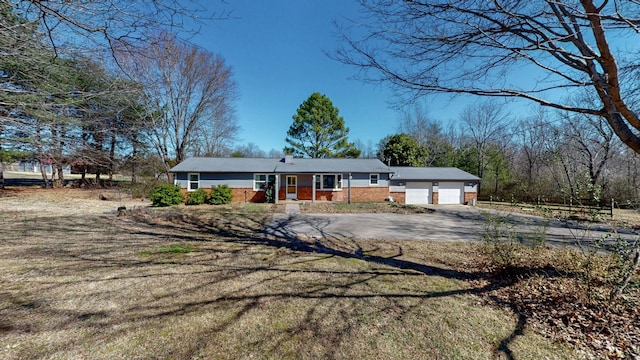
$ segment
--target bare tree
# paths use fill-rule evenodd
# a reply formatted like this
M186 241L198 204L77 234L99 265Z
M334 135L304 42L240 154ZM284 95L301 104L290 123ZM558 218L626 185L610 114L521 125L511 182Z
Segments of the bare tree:
M549 114L543 108L539 107L536 112L518 122L514 131L514 135L519 146L518 156L519 160L515 165L516 172L519 179L524 182L525 186L526 195L532 198L540 194L540 188L541 172L543 168L551 159L552 152L550 148L549 135L554 131Z
M267 152L267 157L272 158L283 158L284 156L285 155L283 151L278 149L273 148Z
M84 92L73 83L74 73L63 79L51 75L64 68L63 63L71 61L77 56L90 51L93 59L102 54L109 55L118 62L114 48L127 49L129 54L134 52L134 47L149 40L148 35L165 28L192 33L196 32L199 21L212 18L201 5L194 1L166 0L143 0L134 2L121 0L70 1L0 0L0 126L12 133L21 133L20 137L4 137L1 141L6 149L7 140L18 144L26 139L32 143L29 151L52 163L62 181L61 160L70 153L69 144L77 144L81 136L77 134L78 120L76 116L59 115L69 109L77 108L78 104L88 98L105 97L106 91L112 91L112 96L123 96L125 88L102 89L102 93ZM103 131L109 130L121 111L110 107L111 116L101 116L111 124L97 124L100 132L95 133L108 153L106 164L113 170L116 143L116 132L100 140ZM95 161L98 157L85 152L82 156L91 157ZM43 171L45 185L49 181ZM101 63L102 67L109 68L109 64ZM69 142L70 135L77 137Z
M360 151L360 158L376 158L377 156L377 152L376 147L371 139L367 140L366 144L362 140L358 139L354 142L356 148Z
M193 146L189 149L191 154L195 156L224 156L230 153L232 143L237 139L237 135L240 129L235 117L236 113L230 102L221 103L215 108L215 113L211 118L210 123L199 127L195 133L196 139Z
M233 104L237 97L236 83L233 81L231 68L226 65L222 57L180 40L173 33L161 32L154 37L152 42L142 47L139 54L124 53L127 57L123 63L127 72L143 87L141 100L150 111L145 118L147 139L153 146L165 165L165 171L168 177L171 166L184 160L188 154L202 154L200 147L214 156L231 141L235 139L238 129Z
M573 183L582 185L590 201L599 199L598 185L606 185L603 181L602 174L609 162L613 152L612 148L615 144L616 139L611 128L606 125L606 121L602 117L580 114L562 113L559 117L563 120L560 125L565 143L564 150L561 155L566 163L566 167L574 170L566 176L574 178ZM572 194L576 197L580 194Z
M417 96L433 93L468 94L483 96L525 99L541 105L575 113L603 117L623 143L640 153L640 119L630 106L632 82L623 83L624 72L620 64L637 57L633 50L612 47L613 38L627 38L631 42L638 42L638 25L640 21L640 5L638 1L552 0L539 1L517 0L444 0L424 1L360 0L364 12L363 18L353 22L354 29L342 28L345 45L336 53L339 60L359 67L367 80L388 82ZM596 104L576 105L563 100L563 96L577 90L589 90L597 100ZM527 74L527 80L514 81L524 70ZM638 65L627 68L639 70Z
M463 136L469 140L476 152L475 157L477 173L478 177L483 178L489 159L489 154L493 146L503 141L506 135L508 115L499 104L492 102L485 102L466 107L460 116L460 119L463 125Z
M408 134L416 140L420 146L424 147L427 151L427 155L424 166L452 166L453 147L443 130L442 126L436 120L430 119L425 108L419 105L415 105L411 110L404 113L401 118L398 128L399 132Z
M266 152L258 147L254 142L250 142L243 145L236 146L231 154L232 157L237 157L258 158L262 158L266 157Z
M134 2L125 0L61 1L19 0L0 0L4 3L10 3L13 8L25 18L38 24L56 53L59 48L68 48L74 43L80 43L86 51L90 48L103 50L115 55L112 51L116 43L119 48L125 46L134 48L138 44L149 40L148 35L158 30L170 28L174 31L180 30L192 33L197 31L199 22L214 18L214 14L208 14L206 8L195 1L165 0L139 0Z
M629 206L633 206L638 209L640 202L640 154L635 153L628 149L623 149L619 152L613 152L608 168L611 179L609 182L610 186L605 191L606 198L614 198L622 204Z

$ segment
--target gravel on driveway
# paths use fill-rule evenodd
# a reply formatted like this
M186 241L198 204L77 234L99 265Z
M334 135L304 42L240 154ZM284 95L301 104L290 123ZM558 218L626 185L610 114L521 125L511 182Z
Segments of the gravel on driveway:
M587 243L607 235L613 230L606 224L594 224L584 225L571 221L564 221L525 214L507 213L467 206L432 206L436 211L431 213L419 214L362 213L356 214L277 214L264 232L275 236L292 238L302 235L307 237L388 239L401 240L462 241L478 241L486 225L485 216L491 213L505 217L504 227L522 241L546 234L546 244L563 246L574 244L577 240ZM627 229L617 229L620 236L627 240L633 240L638 236L637 232Z

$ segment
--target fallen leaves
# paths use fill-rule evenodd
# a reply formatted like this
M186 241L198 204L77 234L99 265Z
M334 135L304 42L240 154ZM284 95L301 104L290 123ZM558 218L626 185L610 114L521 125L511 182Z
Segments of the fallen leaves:
M640 307L638 302L640 291L634 289L628 292L620 301L613 303L606 301L606 291L599 289L588 289L593 292L591 297L586 296L587 292L584 283L575 278L558 276L554 277L545 276L535 271L531 271L531 277L520 275L515 282L511 277L515 274L507 272L500 272L491 280L494 290L482 295L486 301L508 306L515 312L526 319L527 324L538 332L555 341L563 342L575 347L587 350L598 358L617 359L640 359Z

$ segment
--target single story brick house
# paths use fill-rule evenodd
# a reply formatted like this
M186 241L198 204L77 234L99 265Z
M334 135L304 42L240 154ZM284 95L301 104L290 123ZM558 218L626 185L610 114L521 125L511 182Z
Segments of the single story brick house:
M408 203L437 204L440 197L433 195L443 189L447 192L454 182L465 192L458 203L469 203L477 198L476 191L479 178L455 168L443 168L447 171L432 171L440 168L397 168L389 167L377 159L317 159L295 158L288 154L284 159L262 158L224 158L190 157L170 170L174 175L174 183L186 191L226 184L233 190L233 202L266 202L265 191L269 186L275 187L275 202L291 199L303 201L329 201L342 202L385 201L391 198L403 203L408 199ZM418 197L414 192L414 186L424 186L427 192L427 196ZM434 179L433 174L446 176L441 179ZM454 197L447 195L446 201Z

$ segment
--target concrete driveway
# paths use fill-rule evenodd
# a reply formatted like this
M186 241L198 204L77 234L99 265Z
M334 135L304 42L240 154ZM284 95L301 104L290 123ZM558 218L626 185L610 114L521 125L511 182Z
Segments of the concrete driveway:
M370 214L302 214L298 213L278 214L264 232L279 237L293 238L297 236L332 238L359 238L382 239L446 241L480 241L480 235L486 228L485 216L490 213L507 217L501 228L511 233L522 242L526 242L545 234L547 245L561 245L575 244L577 240L587 244L608 234L612 229L604 224L589 224L587 228L575 222L554 220L525 214L507 213L499 213L489 210L466 206L446 206L440 205L433 208L435 212L409 215L380 213ZM626 229L618 229L618 233L626 240L631 241L637 237L637 232Z

